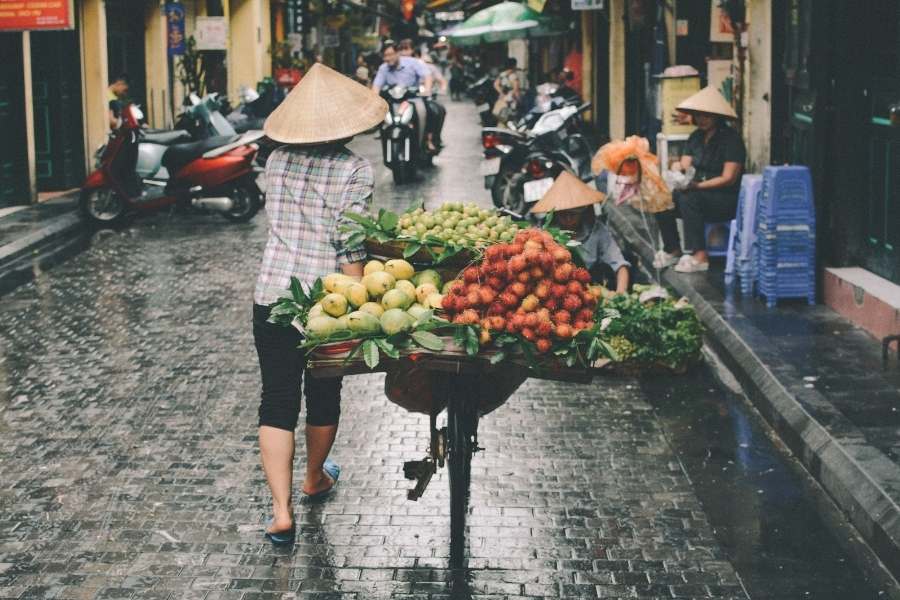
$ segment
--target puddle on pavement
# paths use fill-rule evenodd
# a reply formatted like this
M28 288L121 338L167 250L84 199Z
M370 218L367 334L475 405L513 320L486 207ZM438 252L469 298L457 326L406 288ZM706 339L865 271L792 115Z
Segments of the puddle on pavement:
M759 428L741 398L721 385L706 365L693 373L679 378L641 380L641 386L663 424L665 432L689 476L719 541L742 579L752 599L874 600L889 597L867 578L837 542L804 492L802 481L788 465L788 460Z

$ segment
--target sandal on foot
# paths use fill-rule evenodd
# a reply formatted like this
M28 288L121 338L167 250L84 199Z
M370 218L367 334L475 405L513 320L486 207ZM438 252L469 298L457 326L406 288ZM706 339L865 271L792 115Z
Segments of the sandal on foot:
M323 471L332 479L333 483L328 489L312 494L303 494L306 500L309 501L321 500L329 496L335 489L337 485L341 470L340 466L328 457L323 464Z
M291 545L294 543L296 534L296 525L294 523L289 529L273 532L266 530L265 533L265 537L274 545ZM272 523L273 519L269 519L266 525L267 529Z
M709 262L699 262L691 255L683 255L674 268L675 272L686 273L706 272L709 268Z
M677 263L680 257L661 250L654 255L653 266L656 269L663 269Z

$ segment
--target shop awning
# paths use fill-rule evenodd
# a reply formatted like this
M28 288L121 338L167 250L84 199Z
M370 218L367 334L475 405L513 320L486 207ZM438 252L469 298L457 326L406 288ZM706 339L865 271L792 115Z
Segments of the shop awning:
M459 46L470 46L485 43L502 42L514 39L559 35L567 32L569 26L562 18L539 14L523 4L506 1L481 10L447 33L452 43Z

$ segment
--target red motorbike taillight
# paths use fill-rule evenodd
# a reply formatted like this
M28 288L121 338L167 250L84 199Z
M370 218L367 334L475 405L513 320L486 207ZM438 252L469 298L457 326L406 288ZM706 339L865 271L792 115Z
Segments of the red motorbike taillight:
M530 161L527 166L527 171L535 178L543 178L545 174L545 170L541 161L535 159Z
M500 142L499 137L494 134L491 133L483 135L482 141L484 149L491 149L496 147Z

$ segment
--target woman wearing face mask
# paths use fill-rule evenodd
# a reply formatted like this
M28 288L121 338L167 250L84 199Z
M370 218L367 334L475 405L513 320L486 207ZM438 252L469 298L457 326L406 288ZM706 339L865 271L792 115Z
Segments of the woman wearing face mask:
M663 250L657 253L653 267L662 268L675 264L675 271L689 273L709 270L709 258L706 250L705 223L729 221L735 217L742 171L746 156L745 146L738 132L727 124L726 120L738 118L733 108L715 88L707 87L678 105L677 110L690 115L697 128L690 136L680 160L672 165L671 169L682 171L692 166L697 172L687 188L673 193L675 209L656 214L656 218L663 240ZM683 218L685 255L682 252L676 222L677 217Z

